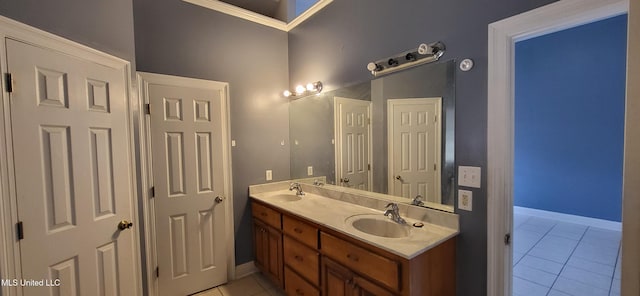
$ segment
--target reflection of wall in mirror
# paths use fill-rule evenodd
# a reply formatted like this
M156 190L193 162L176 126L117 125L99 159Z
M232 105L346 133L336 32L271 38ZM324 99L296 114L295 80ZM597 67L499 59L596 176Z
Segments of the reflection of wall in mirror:
M362 100L370 100L370 82L365 82L336 90L323 92L319 94L304 97L291 101L289 109L291 152L291 178L307 178L307 167L313 166L313 176L326 176L328 184L335 184L335 172L334 121L334 97L347 97Z

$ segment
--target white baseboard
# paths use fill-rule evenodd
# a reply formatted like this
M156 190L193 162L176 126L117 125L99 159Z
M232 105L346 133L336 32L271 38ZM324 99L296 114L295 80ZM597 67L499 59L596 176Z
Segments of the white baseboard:
M585 225L593 227L600 228L617 231L622 231L622 223L620 222L606 220L561 213L535 209L516 206L515 205L513 210L514 214L520 214L539 217L553 219L565 222Z
M243 263L245 264L236 265L235 278L237 279L242 278L251 274L258 272L258 270L253 261L249 261L251 262Z

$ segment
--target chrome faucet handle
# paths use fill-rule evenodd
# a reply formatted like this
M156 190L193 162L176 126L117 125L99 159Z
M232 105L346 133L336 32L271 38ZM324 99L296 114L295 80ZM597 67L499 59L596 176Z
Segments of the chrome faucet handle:
M387 208L391 207L392 210L396 210L397 212L398 208L398 205L395 203L390 203L386 205L385 208Z
M420 206L424 204L421 199L422 199L422 197L419 193L412 201L411 205L416 205Z

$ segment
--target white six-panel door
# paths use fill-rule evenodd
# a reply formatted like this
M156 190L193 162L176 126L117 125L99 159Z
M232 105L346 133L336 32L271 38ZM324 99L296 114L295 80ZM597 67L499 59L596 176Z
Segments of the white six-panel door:
M221 90L154 83L149 83L147 92L150 105L153 176L155 192L154 204L157 262L159 270L158 285L158 295L187 295L227 282L227 255L225 235L224 177L223 162L223 104ZM175 80L187 79L180 77Z
M371 146L371 130L370 119L371 101L334 97L334 114L336 156L336 184L347 187L355 188L363 190L370 190L371 186L370 156Z
M441 98L422 98L420 99L398 99L388 100L388 139L389 145L388 149L389 194L411 198L419 194L427 201L441 203L440 167L441 137Z
M87 61L42 47L38 47L6 38L8 68L15 82L10 98L18 219L23 223L24 237L19 243L23 279L59 279L60 286L23 288L24 295L131 295L137 291L135 270L136 262L134 236L131 229L119 230L118 225L121 220L131 221L133 214L127 104L126 71Z

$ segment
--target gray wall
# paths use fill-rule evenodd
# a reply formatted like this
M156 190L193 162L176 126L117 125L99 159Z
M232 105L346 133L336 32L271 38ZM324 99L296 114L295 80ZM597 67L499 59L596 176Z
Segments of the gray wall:
M553 2L553 0L510 1L504 0L404 1L400 4L396 1L336 0L322 11L289 33L289 52L290 80L292 85L299 82L320 80L327 85L341 85L372 78L366 70L367 63L413 48L423 42L443 41L448 47L443 59L455 59L472 58L476 64L472 72L456 72L456 160L458 165L482 166L482 189L473 189L474 201L474 212L459 211L461 232L457 244L457 294L467 296L486 294L487 196L486 192L487 74L487 24Z
M253 260L250 211L248 207L248 185L265 182L265 170L272 169L274 180L289 180L288 101L281 94L283 90L288 88L287 33L176 0L136 0L134 4L137 68L141 71L230 82L231 136L238 145L232 148L235 234L236 242L236 265ZM285 145L280 145L281 140L285 140Z
M1 0L0 5L0 14L7 17L43 30L119 57L129 61L135 66L134 34L133 23L132 0L112 0L108 1L86 0L60 0L52 1L30 0Z

